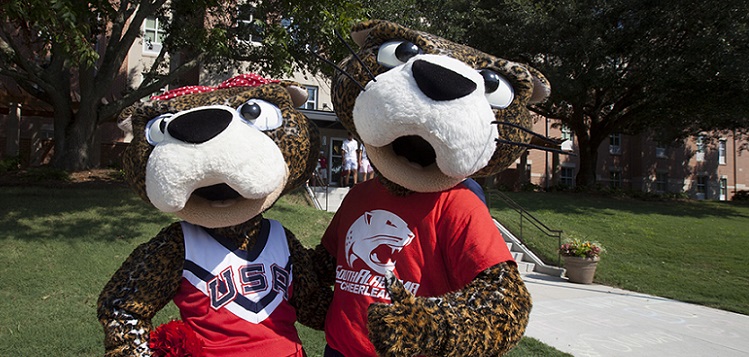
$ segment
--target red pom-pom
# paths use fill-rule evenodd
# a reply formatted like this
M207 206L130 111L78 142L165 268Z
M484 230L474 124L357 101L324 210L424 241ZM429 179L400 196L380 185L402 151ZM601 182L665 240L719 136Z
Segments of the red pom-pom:
M202 350L203 346L202 342L192 330L183 321L175 320L166 324L160 325L150 333L149 346L154 357L199 357L203 356Z

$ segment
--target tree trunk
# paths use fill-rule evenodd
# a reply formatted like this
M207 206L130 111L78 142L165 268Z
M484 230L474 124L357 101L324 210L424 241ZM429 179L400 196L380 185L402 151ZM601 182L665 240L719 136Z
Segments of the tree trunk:
M85 170L92 167L96 164L91 162L94 139L97 127L97 123L96 112L90 108L84 109L82 106L77 113L73 114L65 127L61 128L56 127L58 121L56 117L55 137L56 141L54 157L52 162L52 166L70 172ZM62 135L58 134L58 130L62 131ZM57 142L62 138L62 142Z
M576 176L576 186L581 188L592 187L596 182L596 172L598 153L598 148L600 145L600 141L596 142L586 139L581 141L578 137L579 153L579 170Z

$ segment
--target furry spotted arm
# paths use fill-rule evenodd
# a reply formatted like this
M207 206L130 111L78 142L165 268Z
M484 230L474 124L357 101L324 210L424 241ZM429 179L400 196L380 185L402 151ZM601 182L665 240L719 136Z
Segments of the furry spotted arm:
M105 357L122 356L151 356L148 346L149 334L152 329L151 318L167 304L178 289L183 265L184 248L179 224L173 224L163 230L154 238L136 248L108 282L100 295L97 306L97 315L105 333Z
M527 325L532 303L531 298L514 264L501 263L484 271L462 290L434 298L415 297L406 291L397 279L388 279L389 288L394 304L372 304L368 311L369 337L379 355L385 357L424 355L433 356L493 356L505 354L520 341Z
M296 308L298 321L303 324L314 329L323 330L327 311L333 296L333 291L330 285L325 285L320 281L323 280L317 272L319 262L315 258L314 249L305 248L292 232L287 229L286 234L289 245L294 262L294 286L291 298L291 304Z

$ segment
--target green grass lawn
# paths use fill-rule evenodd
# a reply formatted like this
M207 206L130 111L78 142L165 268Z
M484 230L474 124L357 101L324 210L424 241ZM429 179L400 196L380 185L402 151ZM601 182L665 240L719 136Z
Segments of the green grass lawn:
M32 187L0 187L0 299L0 356L101 356L103 352L103 333L96 317L96 302L101 289L113 273L136 246L148 239L176 218L158 212L141 200L127 188L113 187L105 189L54 188ZM290 229L308 246L315 246L333 214L309 208L299 194L284 198L267 213L265 217L277 219ZM531 338L525 338L508 356L569 356ZM323 333L300 326L298 330L310 357L321 356L324 343ZM170 304L156 315L154 323L159 324L179 317L174 304Z
M723 309L749 315L749 261L746 254L749 250L749 205L740 205L733 202L698 201L649 201L570 193L505 193L551 228L564 230L563 237L577 237L600 242L606 250L599 263L595 278L598 283ZM522 237L530 247L546 260L555 264L557 260L557 241L541 235L525 220ZM519 214L506 206L494 193L488 192L492 215L515 232L519 231Z

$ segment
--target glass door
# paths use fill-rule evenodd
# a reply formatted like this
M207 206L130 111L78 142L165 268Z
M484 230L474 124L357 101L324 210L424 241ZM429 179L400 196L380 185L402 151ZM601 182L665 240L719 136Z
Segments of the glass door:
M342 158L342 152L341 148L344 138L331 138L330 143L330 147L329 154L330 152L329 165L330 171L329 175L330 179L330 185L335 186L339 185L343 159Z

